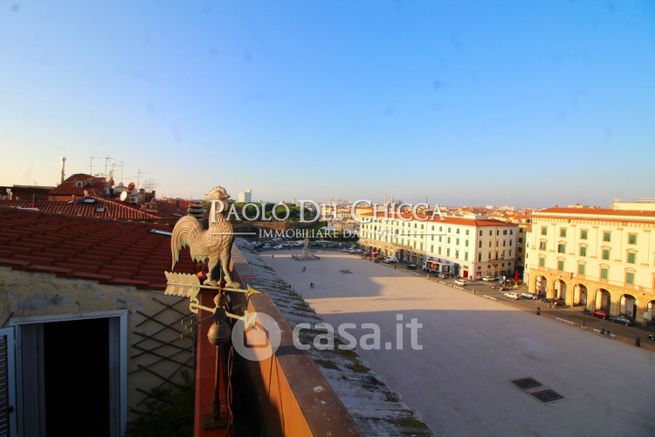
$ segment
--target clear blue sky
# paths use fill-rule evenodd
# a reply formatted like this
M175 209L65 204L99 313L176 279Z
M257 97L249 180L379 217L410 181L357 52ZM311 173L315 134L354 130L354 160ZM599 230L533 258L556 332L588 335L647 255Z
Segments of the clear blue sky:
M651 1L460 1L273 1L261 2L123 1L33 2L0 0L0 184L25 183L53 184L58 180L59 156L68 157L68 173L88 170L88 155L112 156L125 161L125 175L135 178L139 166L158 182L160 194L197 197L219 183L234 195L252 186L255 199L327 198L333 197L381 199L386 192L410 202L424 199L445 204L511 204L536 207L577 202L608 204L613 197L655 196L655 3Z

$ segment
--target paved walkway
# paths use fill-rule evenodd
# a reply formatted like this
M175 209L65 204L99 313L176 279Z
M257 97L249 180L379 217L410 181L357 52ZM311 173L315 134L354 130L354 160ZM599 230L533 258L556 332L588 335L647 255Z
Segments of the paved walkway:
M410 350L408 334L403 350L358 350L359 354L412 407L421 413L433 431L445 435L636 435L651 435L655 427L655 354L629 345L585 332L523 310L513 305L492 301L442 285L401 269L395 270L342 252L318 252L322 260L299 262L291 259L288 252L275 252L275 258L262 256L328 323L376 323L381 327L383 342L396 339L396 315L402 312L405 322L415 317L424 325L418 336L423 351ZM565 398L544 404L528 393L550 388ZM531 376L543 385L537 389L521 390L510 381Z

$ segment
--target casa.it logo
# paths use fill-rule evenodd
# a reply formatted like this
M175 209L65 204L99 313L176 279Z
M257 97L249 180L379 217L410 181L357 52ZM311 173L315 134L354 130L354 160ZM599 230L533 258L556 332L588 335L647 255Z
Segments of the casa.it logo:
M264 313L251 313L249 319L252 321L248 323L242 320L238 320L235 324L232 330L232 343L237 353L246 359L253 361L261 361L270 358L277 350L281 342L281 331L279 326L273 318Z

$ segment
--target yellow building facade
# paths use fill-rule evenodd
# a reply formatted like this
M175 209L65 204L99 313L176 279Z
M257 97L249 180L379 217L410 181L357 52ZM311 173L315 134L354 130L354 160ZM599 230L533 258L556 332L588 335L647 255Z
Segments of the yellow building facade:
M654 318L655 302L655 203L638 204L640 209L633 204L617 205L611 209L574 207L570 208L552 208L534 212L532 216L532 226L527 238L526 261L527 280L530 291L563 300L570 306L585 306L589 311L602 310L613 316L623 315L639 323L649 324Z

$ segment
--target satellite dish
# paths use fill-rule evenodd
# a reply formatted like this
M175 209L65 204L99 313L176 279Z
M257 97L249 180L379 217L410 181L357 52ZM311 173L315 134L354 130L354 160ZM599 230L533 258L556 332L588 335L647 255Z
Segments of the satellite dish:
M120 201L124 202L127 199L128 195L127 191L124 191L120 194L119 199L120 197Z

